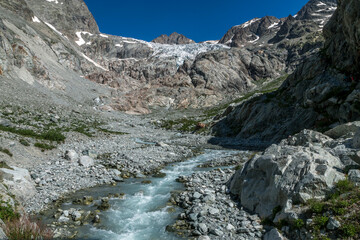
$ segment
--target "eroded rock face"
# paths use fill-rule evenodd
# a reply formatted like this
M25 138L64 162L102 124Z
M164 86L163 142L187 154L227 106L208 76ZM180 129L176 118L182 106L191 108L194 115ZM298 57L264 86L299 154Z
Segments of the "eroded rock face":
M322 128L337 122L343 123L360 119L360 112L358 107L360 102L360 86L355 68L359 69L357 60L360 56L358 49L360 38L356 38L360 32L352 26L360 20L358 1L344 0L340 4L336 12L324 30L326 39L324 51L320 54L312 57L297 67L296 71L285 81L278 91L254 98L240 105L214 127L214 131L221 136L235 136L239 138L254 139L260 139L271 143L278 142L283 138L296 133L305 128ZM340 65L345 71L337 70ZM347 9L352 14L347 14Z
M287 207L295 202L305 202L310 199L320 199L324 198L326 193L331 190L335 183L345 178L344 174L336 169L342 169L344 165L338 157L333 155L329 149L324 149L323 146L330 143L333 140L319 133L307 130L304 131L286 140L284 140L278 145L272 145L261 155L257 155L253 159L246 163L242 170L237 172L229 182L229 188L232 194L238 195L242 205L252 211L254 211L262 217L268 217L273 213L273 209L279 206L283 208Z

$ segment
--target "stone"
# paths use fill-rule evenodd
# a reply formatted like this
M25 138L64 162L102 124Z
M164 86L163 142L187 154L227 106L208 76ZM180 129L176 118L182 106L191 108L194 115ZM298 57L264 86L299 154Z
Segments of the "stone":
M198 220L197 219L198 214L196 213L192 213L190 214L189 215L189 220L194 221L194 222Z
M80 166L89 167L90 167L94 165L94 161L91 157L87 156L81 156L79 160L79 162Z
M340 222L335 219L336 218L330 217L327 225L326 228L330 230L334 230L340 228L341 226Z
M116 176L114 178L113 176L113 180L116 182L124 182L124 179L122 177Z
M201 236L197 239L200 240L210 240L210 237L205 235L206 236Z
M208 208L210 209L208 210L211 215L218 215L220 213L219 209L211 207L212 208Z
M212 229L211 231L210 229L210 234L212 234L216 236L222 236L224 233L218 229Z
M91 196L84 196L83 199L83 204L86 205L91 205L93 202L93 197Z
M72 218L74 221L78 221L81 220L82 216L80 212L78 211L76 211L72 213Z
M205 223L201 223L198 225L198 229L201 233L206 234L208 232L208 228L206 224Z
M59 223L68 223L70 220L70 218L64 216L60 216L58 220Z
M0 239L3 239L1 240L7 239L7 237L5 233L1 227L0 228Z
M163 143L165 142L158 142L157 141L156 146L163 147L167 147L170 145Z
M358 131L357 131L353 138L353 142L352 144L353 148L360 149L360 130Z
M195 192L193 195L194 200L195 199L197 199L201 198L202 195L198 192Z
M356 169L351 169L348 173L348 178L349 180L357 185L360 185L360 170Z
M98 207L98 209L104 211L109 209L110 208L109 199L108 197L103 197L105 198L101 198L101 203Z
M71 150L67 150L64 155L64 157L67 161L68 160L72 162L74 162L78 161L79 157L79 155L75 152L77 151Z
M263 240L285 240L288 239L283 236L282 235L276 228L274 228L272 229L264 235L264 236Z
M226 229L229 231L234 231L235 229L235 228L232 224L228 223L226 226Z
M358 164L360 164L360 151L357 151L348 156L352 159L350 160L352 160Z

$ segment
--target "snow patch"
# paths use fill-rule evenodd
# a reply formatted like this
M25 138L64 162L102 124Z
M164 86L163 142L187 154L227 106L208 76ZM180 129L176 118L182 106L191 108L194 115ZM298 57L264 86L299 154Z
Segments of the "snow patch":
M45 0L48 2L54 2L56 4L60 3L57 1L59 0Z
M204 41L203 43L212 44L218 44L219 40L206 40L208 41Z
M99 34L100 36L104 38L108 38L108 36L104 34Z
M32 19L33 22L40 23L41 22L35 15Z
M276 22L272 24L267 28L269 29L273 28L279 25L279 22L276 23Z
M55 32L62 37L67 39L69 39L65 36L52 25L50 23L44 22L48 27L49 27Z
M243 28L245 28L256 22L260 20L260 18L255 18L253 19L248 21L240 25L236 25Z
M103 67L88 57L84 54L82 52L82 55L85 59L93 64L97 67L100 68L105 71L109 71Z
M254 43L260 39L261 38L257 35L256 34L256 39L248 42L253 43Z
M82 38L82 34L86 34L91 36L94 35L88 32L76 32L76 36L77 36L79 40L74 42L78 43L76 44L80 46L81 46L85 44L86 42L87 45L91 45L91 42L87 42L87 44L86 41Z
M318 4L315 5L320 6L324 6L325 5L326 7L326 4L320 1Z

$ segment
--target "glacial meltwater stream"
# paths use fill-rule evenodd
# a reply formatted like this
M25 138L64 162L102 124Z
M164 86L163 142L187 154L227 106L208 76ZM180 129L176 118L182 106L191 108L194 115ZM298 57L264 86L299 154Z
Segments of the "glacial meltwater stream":
M79 227L78 232L77 239L96 239L117 240L124 239L129 240L134 239L138 240L145 239L179 239L178 237L166 231L166 226L174 223L181 210L168 205L168 200L170 199L172 191L183 189L183 185L175 180L181 175L189 175L197 171L210 170L196 167L200 164L214 159L233 155L239 153L236 151L206 150L204 154L192 158L184 162L176 163L168 166L161 171L167 175L163 178L129 179L122 183L117 184L117 186L102 186L78 192L74 195L80 197L86 195L90 195L96 197L104 197L111 193L125 193L125 199L111 198L109 202L111 206L109 210L100 213L101 221L98 225L86 225ZM69 202L62 205L61 209L80 208L80 206ZM94 209L94 206L85 207L81 206L82 210L89 210ZM145 180L151 180L150 184L141 183Z

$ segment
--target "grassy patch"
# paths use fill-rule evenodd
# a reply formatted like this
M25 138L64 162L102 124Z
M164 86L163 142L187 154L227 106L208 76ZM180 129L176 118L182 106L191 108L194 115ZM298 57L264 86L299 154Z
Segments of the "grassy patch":
M0 152L2 152L6 154L11 157L14 155L7 149L0 147Z
M0 200L0 219L4 221L11 221L15 220L19 218L19 214L15 212L11 205L9 203L2 200Z
M22 144L24 146L30 146L30 143L24 139L20 139L19 141L21 145Z
M46 140L59 142L63 142L66 138L62 133L60 129L52 129L42 133L38 133L33 130L29 129L22 129L13 127L1 126L0 125L0 130L3 131L9 132L26 137L30 137L33 138Z
M34 144L34 146L41 149L42 151L55 149L57 147L53 145L51 145L44 143L43 143L38 142Z
M118 135L127 135L128 133L117 131L110 130L103 128L98 128L98 130L103 131L101 132L108 133Z

